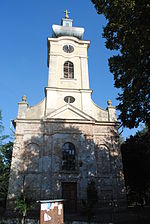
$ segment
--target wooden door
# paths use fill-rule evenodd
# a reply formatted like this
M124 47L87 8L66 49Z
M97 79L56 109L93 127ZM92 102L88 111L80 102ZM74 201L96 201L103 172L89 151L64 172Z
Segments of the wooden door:
M63 182L62 185L62 196L64 200L64 207L65 213L72 213L76 212L77 206L77 183L75 182Z

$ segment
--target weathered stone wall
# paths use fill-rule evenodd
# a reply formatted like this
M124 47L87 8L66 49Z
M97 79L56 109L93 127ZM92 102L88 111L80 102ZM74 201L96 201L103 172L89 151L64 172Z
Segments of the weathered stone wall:
M35 122L17 122L16 129L15 142L13 152L10 183L9 188L9 199L13 198L16 195L23 189L23 184L27 193L33 198L37 200L44 199L51 199L62 198L62 193L61 182L77 182L77 194L78 202L80 203L82 199L86 199L86 193L87 185L90 180L94 180L96 184L98 192L100 206L109 206L111 200L116 200L116 203L121 205L122 202L125 202L124 181L123 180L121 159L118 142L119 142L117 128L113 123L104 124L86 123L82 122L78 123L44 121L39 121ZM65 142L70 142L74 144L76 149L76 167L75 171L66 171L62 170L62 147Z

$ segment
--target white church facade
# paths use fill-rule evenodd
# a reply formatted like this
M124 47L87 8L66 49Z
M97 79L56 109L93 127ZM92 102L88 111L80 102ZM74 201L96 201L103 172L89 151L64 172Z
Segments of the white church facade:
M88 61L88 57L87 53L91 41L83 40L84 28L73 27L71 18L63 18L60 26L56 25L52 25L53 35L47 39L48 53L47 62L49 70L48 85L45 89L45 97L42 102L34 106L28 106L27 99L24 95L19 105L17 118L14 120L15 130L15 138L13 150L9 188L8 203L10 206L14 199L23 189L30 196L36 200L64 199L68 206L70 212L74 212L78 210L83 206L82 201L87 199L87 184L94 181L98 197L98 203L100 207L109 207L110 201L115 200L118 206L124 206L125 200L124 178L122 172L122 164L119 145L118 124L116 117L116 110L109 99L108 106L105 110L96 105L91 98L92 91L89 86Z

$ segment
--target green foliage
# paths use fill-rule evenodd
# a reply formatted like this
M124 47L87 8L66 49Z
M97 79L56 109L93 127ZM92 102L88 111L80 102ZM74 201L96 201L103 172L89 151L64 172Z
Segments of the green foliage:
M124 138L121 134L119 137L119 141L120 145L124 143Z
M28 197L27 198L26 193L24 189L24 185L23 187L23 191L19 196L15 198L15 206L14 210L16 213L16 211L20 213L22 217L21 224L25 224L25 219L27 215L27 212L31 209L35 207L36 203L33 201L32 196Z
M15 203L15 209L13 210L18 211L20 212L18 213L24 214L27 210L28 204L26 199L22 193L20 196L16 198Z
M8 135L4 135L2 134L4 129L4 127L2 121L2 115L0 110L0 147L2 147L3 143L3 141L7 139L8 137Z
M15 206L14 210L17 211L23 215L25 214L26 217L26 215L28 210L31 210L29 209L34 208L35 204L35 203L32 198L32 196L28 197L26 195L24 191L23 193L21 193L17 198L16 196L15 202Z
M9 179L10 170L11 160L13 144L12 142L4 143L8 137L8 136L2 134L4 128L2 123L1 110L0 112L0 202L1 206L5 207L5 204L7 195Z
M120 93L117 99L120 101L120 102L117 108L121 111L119 117L121 119L123 126L126 126L130 128L137 127L140 122L146 123L150 129L150 59L150 54L149 56L150 48L150 31L149 27L150 15L150 5L149 0L136 0L91 0L95 6L98 14L103 14L107 20L106 26L104 27L103 36L106 40L106 47L111 50L117 50L119 55L115 55L109 59L109 66L110 70L114 76L114 82L115 87L120 89Z
M121 147L123 163L123 164L126 186L128 190L128 194L130 202L139 202L142 204L150 204L150 172L149 174L150 168L150 134L146 129L141 132L137 132L136 136L132 136L123 143Z
M27 215L27 213L28 211L36 206L36 204L35 200L33 200L32 196L32 192L29 191L31 190L25 186L25 174L23 177L22 191L15 199L15 204L14 211L15 211L19 212L22 216L22 218L21 223L23 224L25 223L25 219ZM30 194L28 193L30 192Z
M13 144L14 143L11 142L7 143L2 146L1 145L0 152L0 198L4 200L6 199L8 187L9 176L10 172L11 158Z

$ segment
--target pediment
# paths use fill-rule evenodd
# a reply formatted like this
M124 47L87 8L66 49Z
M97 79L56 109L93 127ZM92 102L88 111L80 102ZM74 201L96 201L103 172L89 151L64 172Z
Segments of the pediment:
M72 120L84 120L91 121L95 119L91 117L82 111L75 107L69 104L66 105L52 112L46 116L46 118L51 119L62 119L69 120L67 119Z

